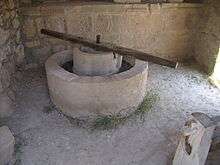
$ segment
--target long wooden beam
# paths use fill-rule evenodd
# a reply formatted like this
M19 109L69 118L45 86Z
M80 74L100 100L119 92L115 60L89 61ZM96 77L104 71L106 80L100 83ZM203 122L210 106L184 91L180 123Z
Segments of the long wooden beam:
M118 46L114 44L106 42L95 42L95 41L80 37L79 37L69 34L62 33L50 30L45 29L41 29L41 33L47 35L60 39L67 41L84 45L94 49L98 51L111 51L118 54L122 55L127 55L132 56L140 60L152 62L160 65L167 66L172 68L176 68L178 65L178 63L176 62L165 59L148 54L143 52L128 48L120 46Z

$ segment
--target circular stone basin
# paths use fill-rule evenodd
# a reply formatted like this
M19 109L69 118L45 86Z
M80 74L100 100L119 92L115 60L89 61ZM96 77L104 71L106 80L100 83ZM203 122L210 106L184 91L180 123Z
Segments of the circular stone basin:
M81 76L70 72L66 70L62 67L65 63L71 62L73 57L72 51L63 51L57 53L53 55L47 60L46 64L46 71L49 90L50 96L54 104L64 113L69 116L74 117L90 117L100 115L107 115L116 113L127 114L132 109L136 108L142 101L145 95L146 89L147 78L148 68L148 63L142 61L136 60L135 65L126 70L124 70L118 73L110 75L98 76Z

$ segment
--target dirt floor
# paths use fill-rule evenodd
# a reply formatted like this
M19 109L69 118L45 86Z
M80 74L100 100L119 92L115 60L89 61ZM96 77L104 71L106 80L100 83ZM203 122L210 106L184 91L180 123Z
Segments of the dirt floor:
M82 126L80 122L70 120L57 110L54 109L49 98L46 82L46 77L43 69L34 69L25 71L22 81L19 82L16 100L16 110L10 118L4 120L4 124L10 127L16 138L16 165L27 165L167 165L171 163L178 142L178 138L181 130L188 116L193 112L203 112L211 116L220 115L220 90L210 85L205 74L198 71L198 67L186 66L181 66L176 70L152 64L149 65L149 77L148 84L146 88L158 94L160 98L152 109L146 114L144 123L141 119L131 119L117 129L109 130L92 130Z

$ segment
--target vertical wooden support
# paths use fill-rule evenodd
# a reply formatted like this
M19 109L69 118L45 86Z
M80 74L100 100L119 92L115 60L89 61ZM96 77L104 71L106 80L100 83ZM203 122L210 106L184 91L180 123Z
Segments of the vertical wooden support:
M212 137L214 130L216 126L216 123L208 116L202 113L192 113L192 119L188 121L182 135L173 160L173 165L204 165L208 154L212 139Z

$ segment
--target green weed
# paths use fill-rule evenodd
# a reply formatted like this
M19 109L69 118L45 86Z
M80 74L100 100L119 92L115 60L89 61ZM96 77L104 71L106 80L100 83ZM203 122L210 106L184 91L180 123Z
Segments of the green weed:
M144 122L144 116L147 112L151 110L153 106L159 98L158 94L154 93L151 91L149 91L144 98L142 103L139 105L137 109L128 115L126 116L122 116L120 113L108 115L106 116L100 116L98 117L94 120L92 128L95 129L107 130L110 129L115 128L122 124L127 120L132 117L137 116L139 116Z

